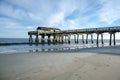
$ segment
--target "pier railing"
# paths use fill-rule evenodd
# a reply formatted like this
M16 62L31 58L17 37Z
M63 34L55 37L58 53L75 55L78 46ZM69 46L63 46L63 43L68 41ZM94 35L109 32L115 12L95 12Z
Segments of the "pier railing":
M110 31L115 32L120 32L120 26L116 26L114 27L105 27L99 28L95 28L81 29L69 30L65 30L61 32L64 33L69 33L67 34L71 33L75 34L76 33L94 33L103 32L101 33L108 32L112 32Z

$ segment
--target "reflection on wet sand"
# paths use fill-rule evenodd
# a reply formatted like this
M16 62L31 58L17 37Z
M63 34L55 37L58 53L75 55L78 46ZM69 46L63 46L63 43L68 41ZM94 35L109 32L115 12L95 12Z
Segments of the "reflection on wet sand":
M106 45L102 44L95 44L97 45L93 44L85 44L81 46L82 45L78 45L74 44L76 45L71 45L60 47L56 47L52 48L54 47L50 47L48 48L44 47L44 44L41 48L33 49L29 50L29 52L45 52L52 51L56 51L69 50L74 50L75 48L75 50L79 49L88 48L100 47L104 47ZM57 46L57 45L56 44L56 46Z

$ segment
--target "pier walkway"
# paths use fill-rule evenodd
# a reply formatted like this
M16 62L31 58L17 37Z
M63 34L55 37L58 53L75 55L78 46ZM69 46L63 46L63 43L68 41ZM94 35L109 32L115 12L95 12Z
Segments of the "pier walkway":
M116 45L115 34L116 32L120 32L120 26L113 26L115 27L110 27L94 28L82 29L66 30L62 30L57 28L43 27L39 27L34 31L30 31L28 32L29 38L29 43L34 43L38 44L39 42L39 36L41 36L41 43L45 44L43 43L45 43L45 39L47 35L47 43L62 43L66 42L70 44L71 36L74 35L74 41L77 45L79 42L79 37L81 34L82 38L81 38L82 40L83 45L84 43L88 44L88 37L90 34L91 38L91 43L93 43L93 34L96 34L97 36L96 44L98 44L99 39L99 35L101 35L101 39L100 39L102 44L104 44L103 35L105 33L109 33L110 35L109 41L109 45L111 45L112 43L112 34L113 36L113 44L115 45ZM33 36L32 38L33 34L36 38L35 37L35 41L33 41Z

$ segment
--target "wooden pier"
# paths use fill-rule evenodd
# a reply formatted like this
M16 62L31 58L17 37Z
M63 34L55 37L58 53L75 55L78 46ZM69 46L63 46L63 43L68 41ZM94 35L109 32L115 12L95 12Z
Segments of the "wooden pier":
M103 39L104 39L103 36L104 33L109 33L110 35L109 41L109 45L112 45L112 35L113 37L113 44L116 45L115 33L118 32L120 32L120 26L113 26L115 27L110 27L94 28L83 29L67 30L62 30L57 28L43 27L39 27L35 30L37 31L30 31L28 32L29 38L29 43L34 43L38 44L40 42L39 40L39 36L41 36L41 42L42 44L46 43L50 44L51 43L56 43L54 44L61 43L66 43L70 44L71 40L71 36L74 35L74 41L77 45L79 42L79 37L81 34L82 38L81 39L83 44L88 44L88 38L89 34L91 37L91 41L92 45L94 43L93 40L93 34L96 34L97 36L96 44L98 45L99 44L99 40L101 40L101 44L104 44ZM33 41L33 36L32 38L33 34L35 37L35 41ZM46 37L47 35L47 42L45 42L46 38L45 40ZM86 39L84 36L86 33ZM99 36L101 36L101 39L99 39Z

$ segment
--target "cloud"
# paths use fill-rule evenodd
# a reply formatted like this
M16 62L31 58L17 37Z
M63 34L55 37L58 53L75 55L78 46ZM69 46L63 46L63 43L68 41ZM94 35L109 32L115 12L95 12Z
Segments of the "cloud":
M99 14L100 18L100 20L109 24L110 26L115 20L120 19L120 14L119 16L120 12L120 4L119 6L120 1L118 0L102 0L103 5L101 9L100 10Z
M16 21L9 19L4 18L0 18L0 22L1 30L8 30L12 32L13 31L14 32L15 31L19 31L17 32L22 31L26 31L26 32L30 30L31 31L37 29L33 26L29 25L24 25Z
M17 27L22 26L20 24L15 21L13 21L9 19L4 18L0 18L0 24L1 28L8 29L19 28Z
M25 20L29 22L32 22L36 24L45 25L45 24L48 25L53 26L57 24L59 24L63 21L67 21L67 19L73 20L72 18L70 19L70 17L74 17L74 19L79 18L81 18L81 22L83 18L83 17L90 18L92 11L93 8L97 5L98 5L98 2L93 0L90 1L86 0L77 1L73 0L60 0L58 1L54 0L52 3L51 0L35 0L37 1L31 0L28 1L24 0L21 1L17 0L4 0L6 1L2 2L2 6L0 6L1 8L1 12L3 15L11 17L16 19ZM91 5L92 3L92 7L88 7ZM91 13L88 12L90 12L91 10ZM89 17L88 15L89 14ZM67 17L69 18L66 18Z
M59 13L52 16L51 17L51 18L49 22L50 26L51 25L57 24L64 20L64 13L62 12Z
M64 22L68 22L68 20L71 20L77 23L77 22L81 23L88 22L92 21L94 19L99 18L101 19L97 21L107 22L105 23L111 24L120 17L119 14L120 13L119 0L111 1L113 0L96 0L98 1L92 0L91 1L85 0L76 1L74 0L61 0L57 1L55 0L51 2L51 0L35 0L37 1L31 0L28 1L24 0L5 0L0 3L0 14L13 18L18 19L24 21L24 20L29 23L32 23L38 25L42 25L53 26L58 24L62 24ZM83 24L85 25L87 23Z
M101 4L100 6L99 1L98 2L93 0L90 2L87 1L89 0L82 0L77 2L74 0L67 0L62 3L61 1L61 4L58 5L60 5L59 8L60 9L59 12L55 13L54 12L50 19L50 25L54 26L58 25L56 26L64 26L64 28L69 29L79 28L80 26L82 27L80 28L85 27L85 23L86 25L89 23L86 23L91 21L91 19L92 19L96 17L97 16L97 12L98 10L96 9L100 8ZM84 26L82 26L79 24L84 23ZM88 7L91 6L92 3L92 7ZM92 10L95 9L94 11ZM74 25L73 23L74 21Z
M24 31L23 32L31 30L35 30L37 26L44 26L55 27L66 30L71 29L85 28L103 26L110 25L114 23L115 21L120 22L117 20L120 20L120 13L119 0L89 0L91 1L87 0L28 0L1 0L0 3L0 26L2 26L2 29L9 29L12 31L16 30L16 31L20 32Z
M4 2L1 2L0 5L0 15L6 16L12 18L20 20L27 19L28 18L27 14L28 16L28 13L22 9L19 8L14 6L14 5L9 4Z

